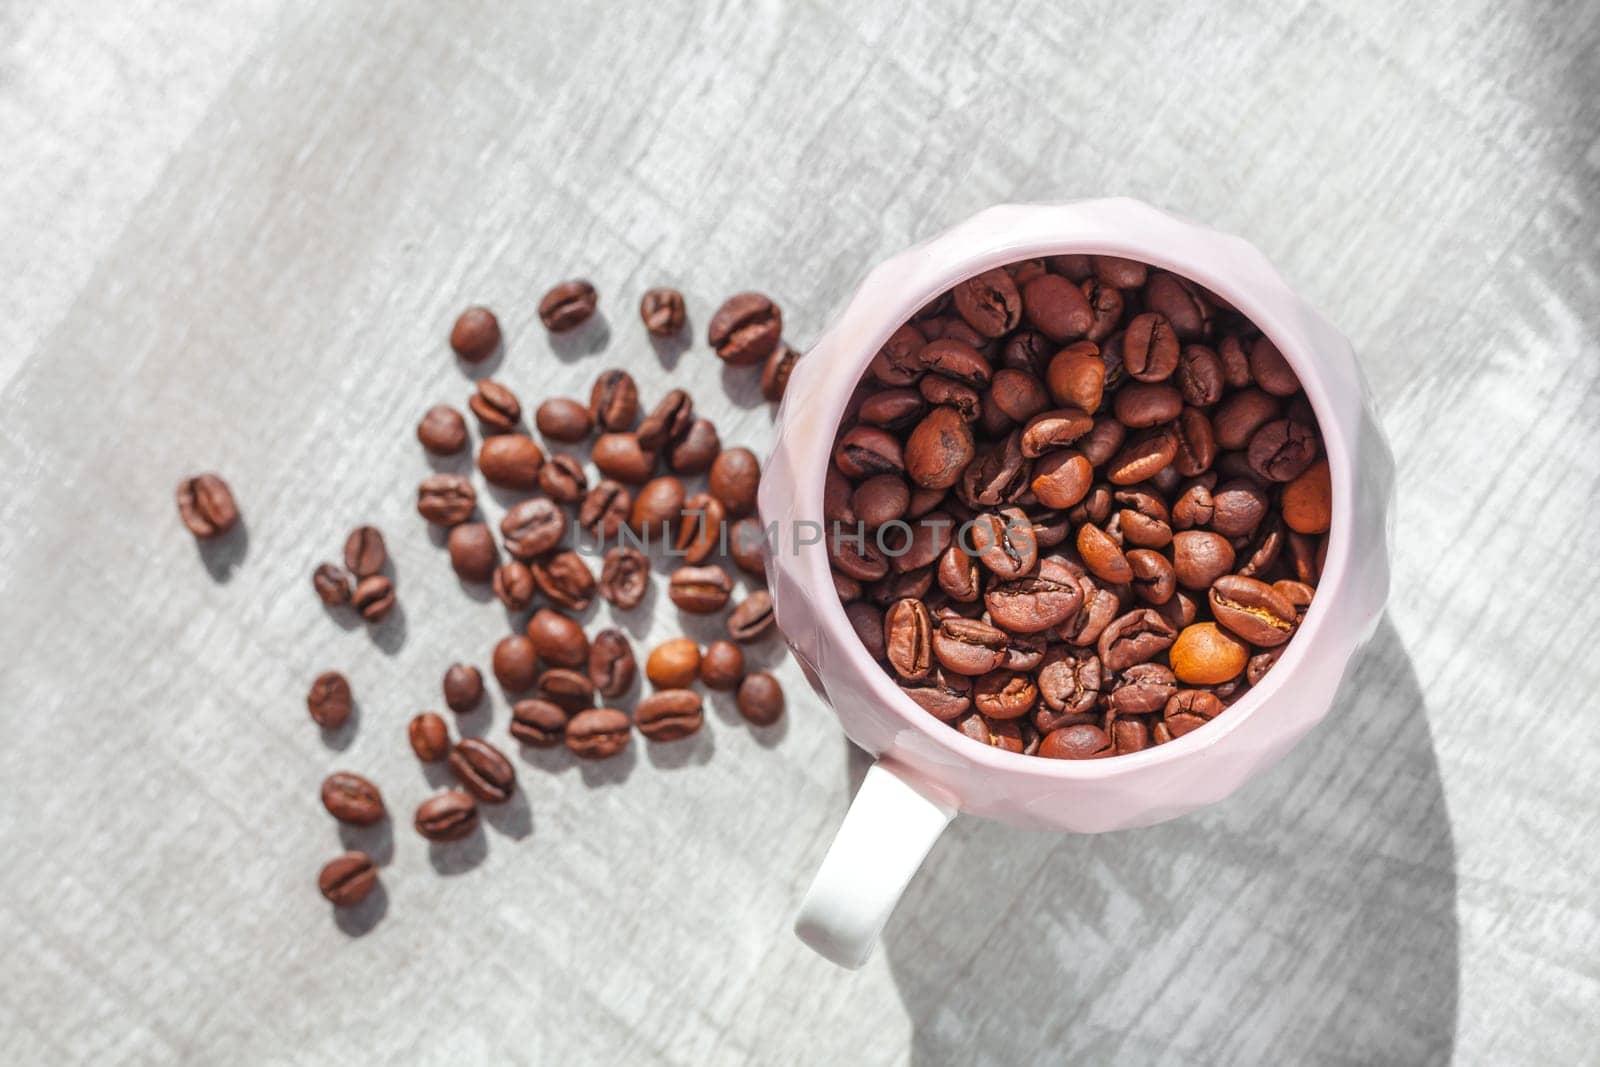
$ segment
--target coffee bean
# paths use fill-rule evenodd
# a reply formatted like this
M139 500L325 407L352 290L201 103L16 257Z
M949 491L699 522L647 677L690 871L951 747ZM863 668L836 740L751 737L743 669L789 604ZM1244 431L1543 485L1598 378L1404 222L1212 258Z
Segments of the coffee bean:
M639 550L630 546L616 546L606 550L599 585L600 596L619 610L629 611L637 607L642 601L649 587L650 571L648 558Z
M1177 679L1173 670L1160 663L1142 663L1129 667L1120 673L1107 699L1108 710L1119 716L1128 716L1152 713L1161 710L1177 688Z
M939 662L944 668L958 674L974 676L985 674L1000 667L1006 660L1007 638L1001 630L977 619L948 618L941 620L932 637L933 651Z
M1052 399L1042 381L1033 374L1009 368L1003 368L995 372L989 391L997 407L1013 422L1024 423L1051 407Z
M386 817L386 810L381 794L375 785L362 776L347 772L336 772L325 779L321 788L322 803L328 812L341 822L359 826L373 825Z
M655 648L647 658L645 669L646 676L652 685L659 689L680 689L690 686L698 673L701 663L701 654L698 644L691 638L677 638L665 642Z
M483 803L505 803L515 790L516 775L513 766L500 751L488 742L476 737L469 737L460 741L451 753L448 761L450 768L467 792Z
M886 656L890 665L902 680L917 681L926 677L934 664L932 645L933 623L927 608L921 600L908 598L895 601L885 614L882 627Z
M940 406L932 409L913 429L905 444L904 459L906 473L917 486L933 489L946 489L956 484L974 454L974 442L971 429L956 408Z
M970 546L986 569L1001 580L1016 579L1033 570L1038 558L1036 537L1026 515L1017 508L1004 508L997 512L977 516L970 529Z
M1172 555L1176 579L1185 589L1198 590L1208 589L1217 578L1228 573L1234 566L1235 553L1227 539L1211 531L1189 530L1175 533L1172 544Z
M667 447L665 455L669 469L679 475L694 475L704 473L711 468L721 449L719 436L713 423L703 418L697 418L691 425L683 437Z
M466 447L468 435L465 419L455 408L441 404L430 408L419 422L416 432L419 441L427 451L435 455L446 456L457 454Z
M732 583L726 572L718 565L682 566L672 573L668 588L669 597L679 609L692 614L712 614L724 608L731 597Z
M568 443L578 443L587 440L593 428L593 421L588 409L577 400L566 397L555 397L543 401L535 411L535 427L548 439Z
M681 516L674 544L675 551L689 564L702 564L717 548L726 530L726 512L719 500L707 493L696 493L682 502Z
M760 475L760 464L753 452L745 448L735 448L723 451L717 456L710 469L708 487L710 493L720 501L730 517L736 518L755 511Z
M495 646L492 655L492 670L501 687L509 693L519 693L531 689L537 682L539 675L537 663L538 658L532 642L526 636L514 634L501 639Z
M876 427L858 426L845 433L835 447L834 462L838 470L850 479L861 479L881 474L898 474L906 468L902 443L889 433Z
M481 701L484 690L481 673L474 667L457 663L448 668L443 678L443 696L448 707L454 712L460 714L472 711Z
M857 416L864 423L884 430L897 430L915 424L927 409L927 402L918 389L905 387L883 389L864 398Z
M640 732L649 740L657 742L671 742L690 736L702 728L703 712L701 697L691 690L680 688L669 688L653 694L640 701L635 710L634 721Z
M652 288L644 293L639 308L641 320L650 334L659 337L673 337L680 333L686 325L687 317L684 297L679 291L669 288Z
M1096 278L1105 284L1120 289L1132 289L1141 287L1146 283L1148 269L1145 264L1129 259L1106 255L1090 256L1091 268Z
M1253 645L1263 648L1280 646L1292 635L1298 616L1295 605L1274 587L1257 579L1236 574L1225 574L1216 578L1210 587L1208 601L1217 622Z
M502 434L486 438L480 447L477 463L487 482L502 488L524 491L531 491L538 488L540 471L544 463L544 451L530 438L521 434Z
M489 309L479 306L471 306L460 313L452 328L449 339L450 346L460 358L470 363L479 363L491 356L500 348L502 338L501 329L496 317Z
M447 725L439 715L431 711L421 713L412 718L408 724L408 739L412 749L418 759L424 762L435 762L446 758L450 749L450 739Z
M982 389L990 384L992 368L987 358L975 347L976 337L972 344L955 338L948 337L929 342L918 355L918 359L928 372L964 383L974 389Z
M565 550L531 562L530 567L539 591L557 607L574 612L583 612L592 603L597 590L595 577L581 555L572 550Z
M972 681L969 677L949 671L937 664L924 679L913 682L900 682L900 688L914 703L940 720L950 722L957 719L971 708Z
M710 642L701 658L699 670L700 681L709 689L716 691L729 691L734 690L744 675L745 662L743 653L737 644L724 640Z
M622 631L609 627L595 635L588 654L588 671L590 679L599 695L610 700L620 696L631 688L635 679L637 668L631 645Z
M484 434L495 434L508 433L516 427L521 417L521 406L515 394L503 385L491 379L483 379L478 382L476 393L469 397L468 407L478 419Z
M517 560L512 560L498 566L492 577L492 588L496 596L509 611L520 612L530 607L535 597L536 588L532 573L525 564Z
M1273 482L1291 482L1307 470L1317 457L1318 447L1315 430L1293 419L1280 419L1264 424L1251 436L1248 446L1248 456L1251 469L1264 479Z
M538 748L548 748L560 745L564 738L569 713L559 705L547 700L531 698L517 701L513 706L509 732L518 741Z
M1014 282L1004 270L992 269L960 283L953 290L954 306L961 318L983 337L998 338L1016 328L1022 318L1023 302Z
M629 373L620 369L609 369L601 373L591 391L589 413L592 421L602 432L625 432L631 430L637 418L638 406L637 384Z
M1122 320L1126 306L1125 299L1119 290L1096 279L1090 279L1080 283L1080 289L1091 310L1093 320L1086 336L1087 341L1098 344L1116 331Z
M739 643L749 643L765 636L771 629L775 621L770 593L762 588L752 592L729 613L726 626L729 636Z
M1276 663L1284 650L1283 646L1256 653L1247 660L1245 675L1248 684L1253 686L1259 683L1266 674Z
M352 531L346 541L344 548L344 560L346 569L359 578L369 577L381 572L387 560L386 546L381 532L373 526L361 526Z
M353 590L351 604L366 622L375 624L384 620L394 608L396 600L392 581L381 574L362 579Z
M575 279L559 283L544 294L538 306L539 316L546 329L558 333L572 330L589 320L596 310L598 298L595 288L587 280Z
M322 563L314 571L312 578L314 588L322 602L329 607L335 607L348 603L351 598L351 581L349 576L343 569L332 563Z
M1300 382L1279 349L1264 335L1254 341L1250 348L1248 358L1251 376L1258 387L1268 394L1279 397L1291 397L1300 391Z
M539 696L559 705L571 712L576 713L591 707L594 702L595 691L593 684L585 673L567 668L557 667L546 670L539 680Z
M319 872L318 887L322 896L336 906L345 907L357 905L367 898L378 882L377 867L370 856L361 851L349 851L325 864Z
M1112 755L1111 742L1104 732L1097 725L1079 724L1064 727L1050 732L1043 737L1037 753L1044 758L1062 759L1096 759Z
M771 403L777 403L781 401L795 366L799 359L800 353L781 340L766 361L760 381L760 387L764 399Z
M693 401L684 389L672 389L662 400L640 423L637 430L637 437L641 448L657 452L686 435L694 421Z
M176 495L178 509L183 523L193 536L200 539L211 539L224 535L238 523L239 515L230 487L217 474L205 473L185 480L179 484Z
M1147 608L1131 611L1113 620L1100 635L1096 644L1096 650L1105 669L1112 671L1121 671L1136 664L1150 661L1172 645L1177 635L1171 626L1155 611Z
M588 759L602 759L616 756L626 748L631 738L631 722L626 714L613 708L593 708L578 713L566 724L565 741L568 748L578 757Z
M1058 344L1084 336L1095 323L1095 314L1082 290L1068 279L1057 274L1041 274L1026 283L1022 289L1023 316L1030 325Z
M1171 737L1180 737L1205 724L1225 710L1223 703L1215 694L1202 690L1182 690L1175 694L1168 702L1164 710L1163 723L1157 725L1158 732L1163 724Z
M1131 569L1133 588L1136 595L1147 604L1158 606L1170 602L1176 591L1176 573L1171 563L1161 553L1148 549L1135 549L1126 553L1126 559Z
M1082 591L1074 574L1060 560L1048 558L1041 561L1037 573L994 585L985 593L984 600L992 622L1010 632L1025 634L1038 633L1051 629L1076 616L1082 604Z
M1191 344L1183 347L1179 359L1179 364L1173 379L1183 396L1184 402L1190 406L1202 408L1216 404L1221 399L1226 384L1222 361L1214 350L1199 344Z
M420 804L414 816L414 828L422 837L435 842L454 842L471 836L478 831L479 819L476 801L467 793L453 789L434 795Z
M677 477L666 476L653 479L643 486L635 497L628 525L643 539L645 544L671 544L673 531L683 511L686 495L683 483Z
M1246 389L1230 395L1218 406L1212 420L1216 443L1222 450L1237 450L1245 447L1257 430L1277 416L1280 405L1276 399L1257 389Z
M337 729L345 724L351 714L353 703L351 688L346 678L338 671L328 671L316 676L305 699L311 719L324 729Z
M1190 685L1216 685L1237 677L1246 667L1249 651L1241 641L1211 622L1191 624L1181 632L1169 652L1172 668L1179 680Z
M536 497L514 504L501 519L500 528L508 552L516 559L527 562L554 550L563 540L567 531L566 514L550 500L542 497Z
M1097 703L1105 683L1104 671L1099 657L1085 650L1058 648L1047 656L1038 671L1038 683L1042 704L1035 717L1035 725L1044 733L1069 724L1060 720L1064 716L1084 715L1092 711Z
M1133 570L1118 544L1097 526L1087 523L1079 528L1076 545L1084 564L1095 576L1108 583L1121 584L1133 580Z
M780 685L774 676L766 672L755 672L746 676L739 684L736 698L737 706L745 719L756 726L772 726L782 717L785 706L784 694Z
M990 719L975 710L961 717L953 725L961 734L983 745L1021 754L1024 748L1021 723L1013 721Z
M1333 525L1333 481L1326 459L1320 459L1287 485L1283 486L1282 506L1285 525L1297 534L1317 534L1328 533L1328 526Z
M1212 312L1199 287L1185 278L1163 271L1151 272L1143 291L1144 305L1147 310L1161 314L1171 323L1173 329L1181 340L1189 341L1198 339L1209 329Z
M638 485L647 482L653 473L657 460L657 454L641 446L636 435L632 433L605 433L596 438L590 457L602 474L611 479L628 484Z
M741 366L761 363L771 355L781 341L782 327L781 311L770 299L760 293L744 292L729 298L713 315L708 328L708 341L721 360L732 365Z
M498 550L492 534L487 525L480 523L465 523L451 528L446 541L452 567L462 580L472 582L486 582L491 580L498 564Z
M1134 317L1129 323L1124 334L1122 350L1124 370L1133 378L1146 383L1164 382L1177 368L1180 352L1178 340L1171 323L1160 313L1152 311Z
M1038 686L1030 675L1017 671L1001 669L980 676L973 682L973 702L978 711L990 719L1006 720L1019 718L1033 709L1039 698Z
M469 481L460 475L451 473L440 473L429 476L421 482L418 489L417 510L428 522L443 526L453 526L466 521L470 518L476 508L476 493Z

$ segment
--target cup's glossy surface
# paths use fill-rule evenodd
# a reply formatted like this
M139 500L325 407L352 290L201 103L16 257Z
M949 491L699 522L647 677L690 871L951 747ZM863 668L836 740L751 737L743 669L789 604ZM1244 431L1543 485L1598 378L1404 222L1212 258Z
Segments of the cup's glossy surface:
M1221 799L1282 756L1329 711L1343 676L1381 614L1389 586L1388 531L1393 465L1348 341L1299 298L1258 250L1241 240L1127 198L1057 204L997 206L881 264L864 279L848 306L795 368L783 403L777 440L759 489L762 522L779 530L767 567L778 626L817 689L834 708L850 738L930 797L961 811L1024 826L1090 832L1153 824ZM1272 339L1298 375L1318 418L1333 481L1333 517L1325 566L1314 602L1277 665L1226 713L1194 732L1138 753L1093 761L1063 761L1016 755L977 743L939 722L905 696L860 644L833 589L825 545L794 534L806 524L821 529L823 483L838 422L863 371L890 334L926 302L968 276L1022 259L1064 253L1102 253L1136 259L1190 278L1235 306Z

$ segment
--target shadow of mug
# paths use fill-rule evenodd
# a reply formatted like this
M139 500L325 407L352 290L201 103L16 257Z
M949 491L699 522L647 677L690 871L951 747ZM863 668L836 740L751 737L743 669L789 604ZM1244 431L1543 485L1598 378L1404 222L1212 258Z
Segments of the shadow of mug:
M884 933L883 949L914 1030L915 1063L1072 1061L1215 1062L1445 1062L1453 1049L1458 993L1455 849L1420 685L1392 623L1385 617L1326 721L1275 769L1212 808L1151 828L1100 835L1060 835L1016 830L977 819L958 820L930 856ZM859 780L870 761L851 745L851 775Z

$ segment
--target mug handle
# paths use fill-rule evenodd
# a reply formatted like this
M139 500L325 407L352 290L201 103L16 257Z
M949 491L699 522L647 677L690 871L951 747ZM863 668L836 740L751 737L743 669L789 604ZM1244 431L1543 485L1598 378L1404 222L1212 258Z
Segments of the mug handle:
M794 928L798 937L822 956L846 968L857 969L868 959L888 918L932 846L957 812L955 808L914 786L905 770L891 763L879 762L870 767L799 909Z

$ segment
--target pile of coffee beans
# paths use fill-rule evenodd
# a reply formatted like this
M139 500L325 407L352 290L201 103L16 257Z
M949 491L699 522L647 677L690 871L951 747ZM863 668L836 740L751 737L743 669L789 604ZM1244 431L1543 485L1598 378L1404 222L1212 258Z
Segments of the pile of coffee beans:
M744 647L772 632L772 604L763 587L738 600L723 555L739 570L764 582L755 505L761 465L748 448L724 448L714 422L696 413L690 393L676 388L647 409L631 374L620 368L601 371L587 399L548 396L533 406L533 425L546 442L585 445L600 477L592 482L579 458L543 448L524 428L522 399L500 380L481 378L464 403L481 434L475 465L485 483L517 495L495 528L482 518L473 479L458 473L433 473L418 486L415 506L424 520L444 530L450 565L462 582L487 585L518 623L489 653L490 672L512 703L508 734L519 744L540 748L566 747L577 758L602 761L625 751L635 730L653 744L692 737L705 721L698 687L734 694L739 713L755 727L771 726L784 714L784 695L772 674L746 668ZM422 710L405 725L406 740L419 761L446 765L457 786L422 799L413 812L413 828L432 843L470 838L479 827L478 805L506 803L518 787L515 764L499 747L480 737L454 738L444 715ZM652 585L652 545L682 560L667 581L667 596L682 613L706 616L724 614L727 637L703 648L689 637L666 641L646 657L644 675L653 690L626 708L640 670L624 631L608 626L590 636L575 617L599 598L623 613L639 608ZM756 292L731 297L712 317L706 338L720 359L735 366L760 365L763 396L780 401L798 353L782 341L782 315L776 303ZM382 531L365 524L348 534L341 563L322 562L311 572L313 590L329 612L354 611L369 623L380 624L397 604L391 565ZM181 482L177 496L180 518L197 539L221 538L239 522L232 492L217 474L203 474ZM380 788L360 774L340 770L323 781L322 804L341 823L368 827L389 817ZM358 905L378 885L378 864L364 852L350 851L326 863L318 888L336 906ZM577 278L552 287L538 303L539 319L552 334L578 330L595 315L599 296L591 283ZM491 309L475 306L462 311L449 334L449 346L464 364L480 364L503 349L502 327ZM432 456L457 456L470 448L472 434L463 411L443 402L426 410L415 429L418 442ZM310 719L326 731L350 724L355 702L349 679L333 669L314 678L305 699ZM646 291L638 310L645 331L659 339L679 336L688 324L685 299L676 289ZM459 716L480 708L486 695L483 673L468 663L455 663L442 676L443 705ZM580 547L602 558L598 577ZM704 478L703 491L685 482Z
M1296 376L1273 342L1224 300L1179 275L1111 256L1060 255L988 270L941 295L891 335L858 384L836 438L823 501L835 585L858 637L908 697L929 714L978 742L1023 754L1072 759L1118 756L1164 743L1220 716L1273 666L1306 613L1320 575L1331 517L1331 485L1316 418Z

